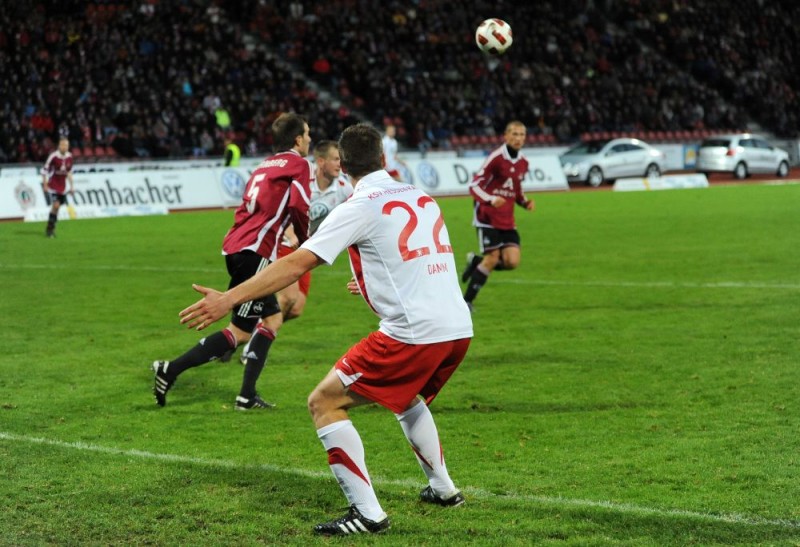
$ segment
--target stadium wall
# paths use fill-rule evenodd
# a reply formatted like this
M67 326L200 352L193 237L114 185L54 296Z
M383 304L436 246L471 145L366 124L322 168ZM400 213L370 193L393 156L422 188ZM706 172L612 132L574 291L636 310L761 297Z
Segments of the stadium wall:
M140 214L160 214L165 211L238 207L249 174L258 164L259 160L249 160L239 167L224 167L210 160L206 163L195 161L177 162L119 163L79 165L74 169L75 195L68 200L74 205L78 218ZM472 176L482 165L483 157L433 156L426 158L407 159L404 176L406 180L418 186L433 196L464 195L468 193L467 186ZM0 219L45 220L49 207L38 169L31 167L13 167L0 170ZM558 190L569 190L556 155L537 156L523 184L525 191Z

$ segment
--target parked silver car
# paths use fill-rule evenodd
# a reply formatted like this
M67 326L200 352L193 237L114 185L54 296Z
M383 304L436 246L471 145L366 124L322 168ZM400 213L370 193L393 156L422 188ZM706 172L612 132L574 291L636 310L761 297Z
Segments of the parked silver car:
M737 179L743 179L754 173L769 173L784 177L789 173L789 154L785 151L769 144L764 138L748 133L739 134L717 135L707 138L702 142L698 151L695 170L707 175L712 172L723 172L732 173Z
M569 182L583 182L594 187L600 186L603 182L625 177L659 177L664 169L665 155L645 142L634 138L617 138L609 140L594 140L583 142L569 149L559 157L566 176Z

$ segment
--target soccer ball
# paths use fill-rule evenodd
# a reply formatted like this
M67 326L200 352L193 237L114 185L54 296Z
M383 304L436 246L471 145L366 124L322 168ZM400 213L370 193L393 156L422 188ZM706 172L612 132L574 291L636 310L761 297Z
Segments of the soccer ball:
M477 28L475 34L475 40L478 47L482 51L491 55L501 55L512 45L513 41L512 31L510 25L506 22L497 18L484 20Z

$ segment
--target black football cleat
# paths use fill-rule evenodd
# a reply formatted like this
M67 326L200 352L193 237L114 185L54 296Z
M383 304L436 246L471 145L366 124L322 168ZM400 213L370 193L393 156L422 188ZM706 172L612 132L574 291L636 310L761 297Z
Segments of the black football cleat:
M430 503L446 507L454 507L459 506L465 503L465 499L462 493L459 491L447 498L443 498L437 495L430 486L428 486L420 492L420 498L423 502Z
M169 361L155 361L152 365L152 369L154 372L154 384L153 391L157 404L162 407L166 405L166 393L170 390L176 380L167 374L167 370L169 365Z
M329 522L317 524L313 529L314 533L326 536L339 536L366 533L380 533L390 528L390 522L388 516L377 522L367 519L361 515L357 508L353 505L349 509L348 513L342 517Z
M276 404L265 401L257 394L251 398L245 398L240 395L236 397L235 408L236 410L245 411L256 409L270 409L275 408Z

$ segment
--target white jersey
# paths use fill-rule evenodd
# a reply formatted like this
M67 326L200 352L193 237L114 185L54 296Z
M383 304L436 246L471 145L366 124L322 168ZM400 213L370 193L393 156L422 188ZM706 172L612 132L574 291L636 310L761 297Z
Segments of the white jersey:
M314 235L301 246L330 265L344 249L349 249L352 272L367 303L380 318L380 331L396 340L411 344L427 344L473 337L471 316L461 293L450 239L438 205L432 198L414 186L397 182L382 170L367 175L359 181L351 198L331 212Z
M309 213L310 221L309 234L313 234L317 229L321 223L335 207L345 202L353 193L353 187L349 180L343 174L336 179L324 190L320 190L315 177L311 184L311 196Z
M400 166L397 160L398 148L398 143L396 139L385 134L382 139L383 148L386 164L386 170L390 171L393 170L398 170Z

